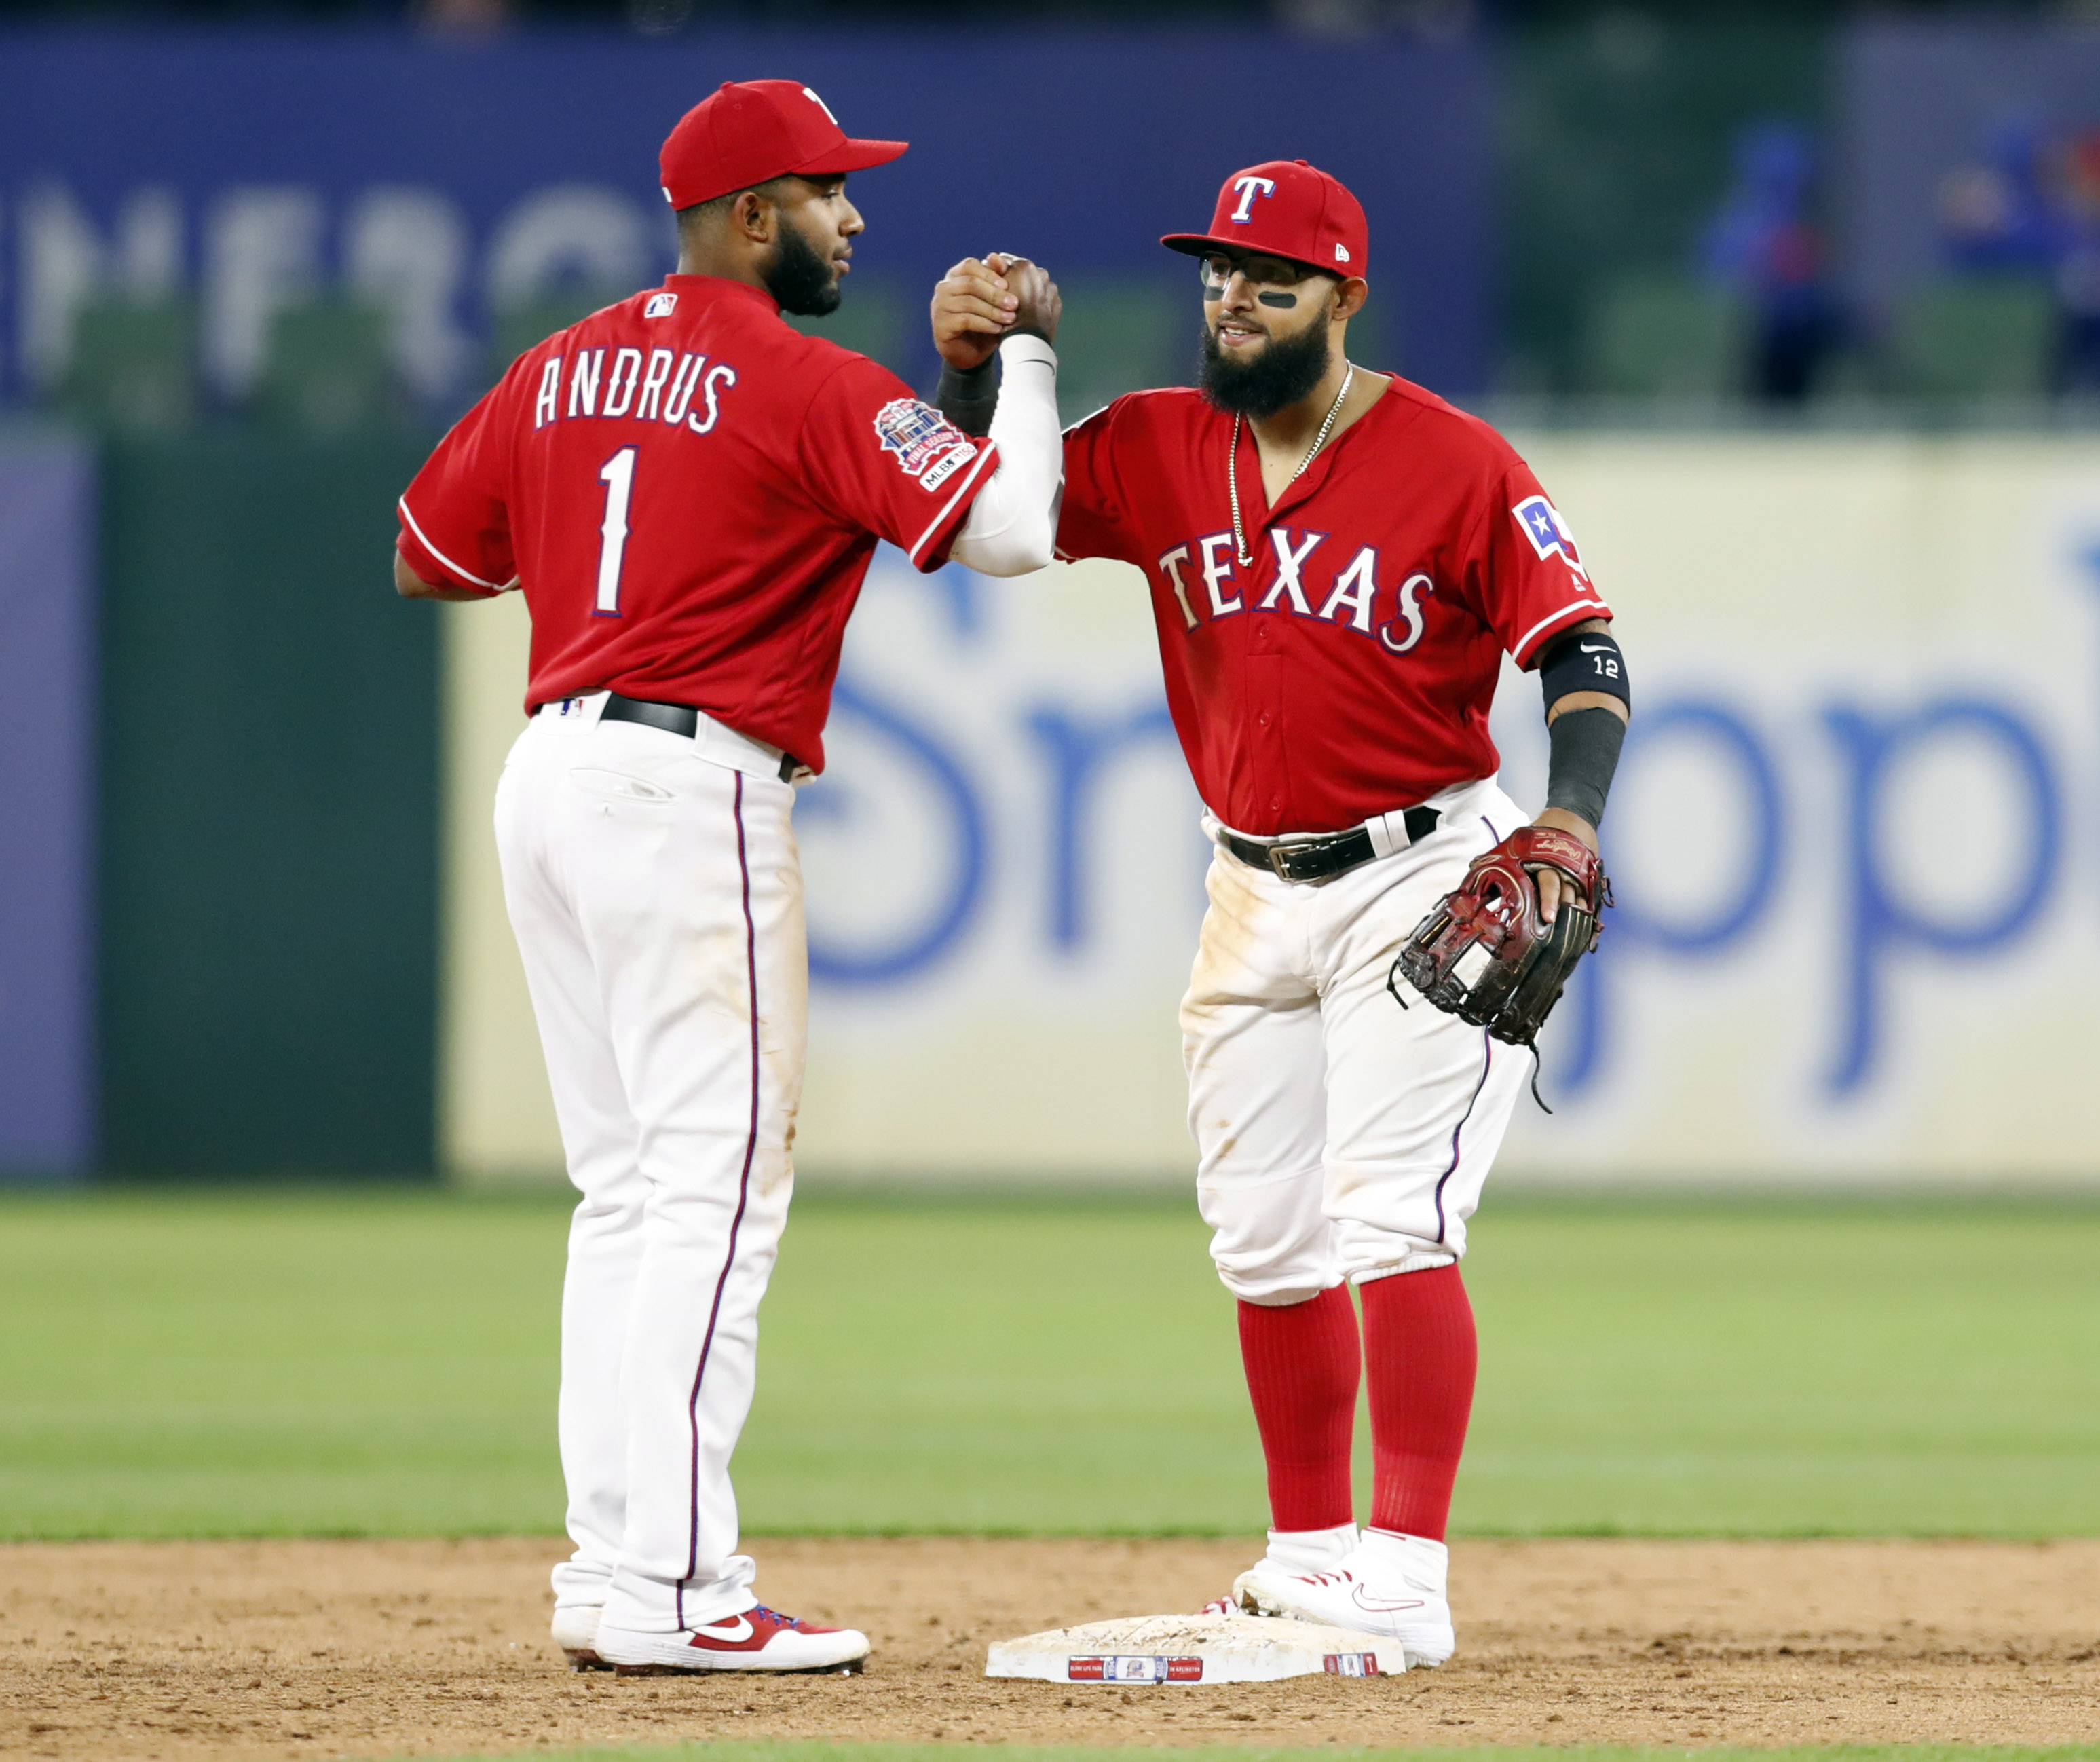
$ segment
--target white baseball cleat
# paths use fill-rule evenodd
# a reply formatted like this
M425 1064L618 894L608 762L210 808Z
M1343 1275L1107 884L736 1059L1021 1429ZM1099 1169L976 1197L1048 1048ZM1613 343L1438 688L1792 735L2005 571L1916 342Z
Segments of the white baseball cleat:
M610 1669L613 1667L600 1657L596 1649L601 1610L599 1605L557 1605L551 1623L552 1637L564 1654L572 1671L580 1671Z
M855 1630L825 1627L780 1614L761 1605L688 1630L667 1633L649 1633L600 1626L595 1640L598 1655L622 1676L708 1671L733 1671L860 1673L871 1646L865 1635Z
M1268 1550L1233 1582L1233 1591L1202 1607L1206 1615L1262 1615L1263 1611L1242 1601L1238 1588L1257 1574L1264 1582L1305 1573L1331 1573L1364 1537L1352 1522L1339 1522L1332 1529L1269 1529Z
M1399 1641L1409 1668L1433 1668L1448 1660L1456 1641L1448 1598L1448 1550L1442 1542L1372 1530L1338 1564L1326 1570L1295 1573L1270 1570L1267 1560L1237 1579L1233 1592L1242 1609L1252 1614L1286 1617L1379 1636Z
M1264 1579L1337 1569L1360 1539L1360 1530L1353 1522L1326 1530L1300 1532L1268 1531L1268 1546L1262 1559L1236 1580L1232 1592L1203 1606L1203 1614L1224 1614L1246 1611L1238 1588L1258 1574Z

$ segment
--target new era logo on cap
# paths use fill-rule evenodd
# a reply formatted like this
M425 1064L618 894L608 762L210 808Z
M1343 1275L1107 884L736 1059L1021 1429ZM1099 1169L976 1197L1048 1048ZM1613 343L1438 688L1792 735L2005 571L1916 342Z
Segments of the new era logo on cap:
M1336 265L1347 266L1343 274L1363 275L1368 258L1368 227L1361 204L1339 179L1302 160L1266 162L1236 173L1226 179L1219 193L1210 230L1207 233L1167 235L1161 241L1170 248L1198 256L1221 246L1242 251L1267 253L1333 272Z

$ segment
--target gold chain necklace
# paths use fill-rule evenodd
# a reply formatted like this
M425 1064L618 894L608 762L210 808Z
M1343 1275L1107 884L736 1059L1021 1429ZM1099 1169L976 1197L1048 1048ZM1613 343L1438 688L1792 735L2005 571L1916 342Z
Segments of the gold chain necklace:
M1240 567L1251 567L1255 561L1245 540L1237 482L1237 454L1243 417L1236 413L1228 470L1229 489L1236 559ZM1304 472L1326 441L1352 385L1355 371L1352 364L1345 364L1347 370L1338 394L1312 443L1288 479L1286 488Z

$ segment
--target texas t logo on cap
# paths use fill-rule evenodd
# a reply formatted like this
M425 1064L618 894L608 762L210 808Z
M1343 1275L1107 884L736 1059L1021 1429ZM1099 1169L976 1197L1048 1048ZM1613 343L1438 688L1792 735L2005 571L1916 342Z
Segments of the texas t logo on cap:
M1165 236L1161 242L1175 250L1200 256L1218 249L1273 254L1340 276L1362 276L1368 260L1368 227L1361 206L1340 180L1301 160L1266 162L1233 174L1220 189L1209 232Z
M1273 179L1247 174L1232 179L1231 187L1241 192L1241 201L1231 217L1234 223L1246 223L1251 219L1251 205L1257 195L1273 195L1276 188Z

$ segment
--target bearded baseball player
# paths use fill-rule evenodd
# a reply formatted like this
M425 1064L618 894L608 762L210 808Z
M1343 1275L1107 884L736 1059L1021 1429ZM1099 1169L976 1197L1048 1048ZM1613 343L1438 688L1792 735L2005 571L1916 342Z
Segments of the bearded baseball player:
M1198 261L1204 318L1201 386L1127 395L1066 433L1059 552L1133 563L1149 577L1170 707L1215 842L1202 939L1181 1017L1202 1213L1221 1280L1236 1296L1244 1368L1265 1457L1272 1521L1266 1552L1220 1605L1379 1635L1417 1667L1440 1665L1454 1649L1444 1535L1476 1380L1475 1324L1458 1266L1483 1182L1532 1066L1529 1037L1593 934L1603 888L1596 837L1630 703L1609 612L1562 519L1518 454L1491 428L1418 386L1348 361L1348 325L1367 300L1368 232L1361 206L1337 179L1301 161L1258 164L1226 179L1209 229L1162 241ZM990 345L1010 323L982 266L959 264L936 294L944 410L973 430L1004 399L991 387ZM1503 653L1541 676L1552 752L1546 810L1532 823L1499 786L1488 716ZM1350 1444L1360 1378L1367 1370L1376 1468L1369 1526L1354 1522Z
M833 311L862 221L846 194L847 177L901 156L906 143L849 139L818 96L795 81L726 84L681 119L661 149L661 183L678 222L677 272L530 350L443 441L401 499L395 585L408 597L467 601L521 590L532 620L527 726L511 751L495 804L506 903L528 979L571 1178L578 1190L563 1299L559 1434L574 1555L554 1570L554 1636L576 1666L631 1671L858 1671L869 1646L862 1632L814 1626L758 1603L728 1469L753 1393L759 1309L789 1207L792 1138L803 1071L807 973L801 875L790 815L796 786L823 769L823 735L845 626L879 537L929 571L952 557L999 576L1041 568L1051 558L1060 449L1054 388L1056 291L1037 268L967 267L1000 317L1006 393L987 439L964 436L873 361L793 330L781 316Z

